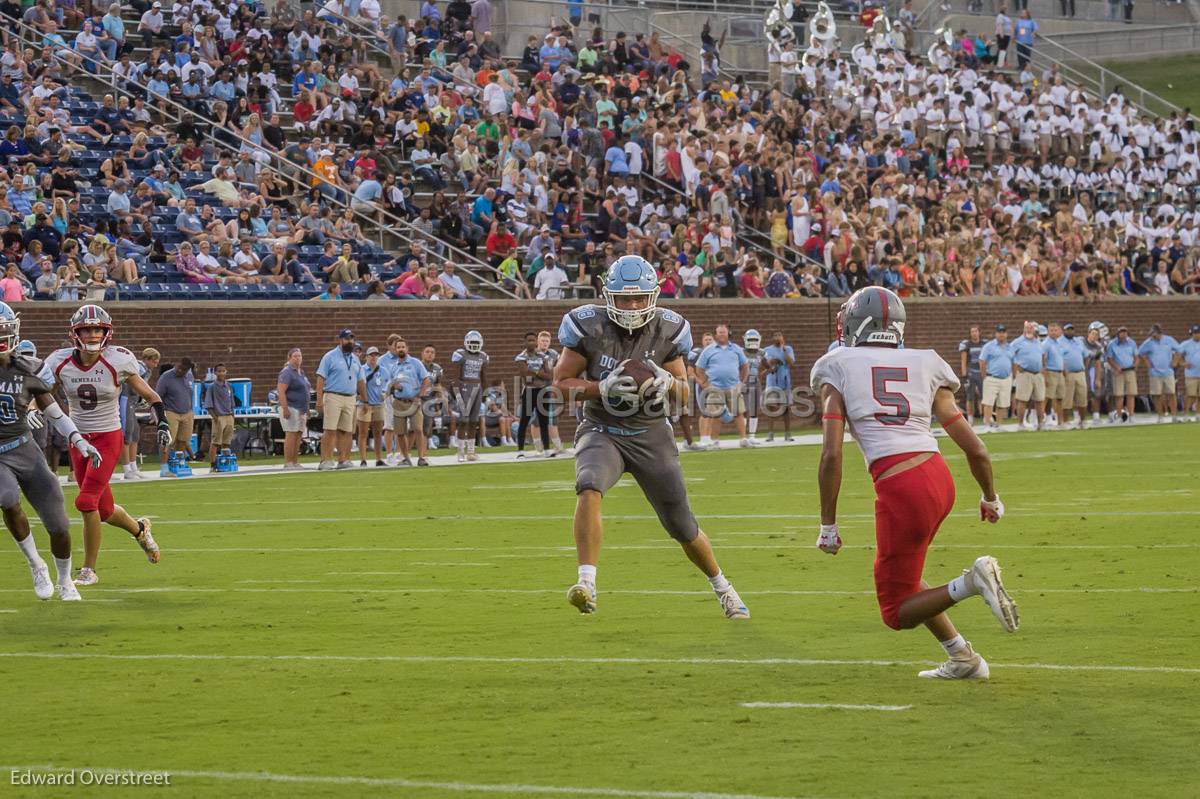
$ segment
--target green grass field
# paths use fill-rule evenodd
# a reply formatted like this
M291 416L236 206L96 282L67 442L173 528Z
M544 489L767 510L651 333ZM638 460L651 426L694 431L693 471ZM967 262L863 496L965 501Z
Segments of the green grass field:
M1188 77L1200 74L1200 55L1171 56L1142 61L1118 61L1106 63L1106 67L1121 75L1132 83L1140 86L1183 108L1190 108L1195 113L1200 113L1200 83Z
M816 550L815 447L683 455L693 506L754 618L727 622L706 583L662 532L635 484L625 480L609 495L598 614L580 617L563 599L575 573L570 531L573 473L571 462L249 477L116 486L117 499L135 512L153 514L164 560L154 568L122 533L107 532L98 585L77 605L34 600L26 566L13 547L0 562L0 700L6 765L171 771L173 795L192 797L626 797L652 799L739 797L1121 796L1178 797L1194 791L1200 725L1197 573L1200 457L1197 426L990 436L1007 515L998 527L981 525L963 457L947 455L959 486L960 503L931 550L926 575L942 583L983 553L998 556L1021 611L1022 629L1006 635L978 599L957 607L951 616L993 667L990 683L934 683L914 676L942 653L924 630L895 633L881 625L872 592L872 492L857 454L849 452L841 513L846 548L835 559ZM908 706L905 710L749 709L750 701ZM69 790L15 786L0 772L1 796L65 796ZM112 788L103 795L129 795L153 789Z

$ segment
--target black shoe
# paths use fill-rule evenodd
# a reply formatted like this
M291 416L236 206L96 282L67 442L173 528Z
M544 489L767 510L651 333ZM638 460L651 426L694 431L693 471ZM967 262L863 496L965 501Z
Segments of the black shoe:
M210 469L213 473L217 471L217 465L216 461L214 461L210 463Z
M365 460L361 460L359 466L362 467L366 467L367 465L367 461Z
M378 460L374 463L376 467L383 467L387 464L382 460Z
M422 457L418 459L417 464L420 467L427 467L430 465L427 459Z

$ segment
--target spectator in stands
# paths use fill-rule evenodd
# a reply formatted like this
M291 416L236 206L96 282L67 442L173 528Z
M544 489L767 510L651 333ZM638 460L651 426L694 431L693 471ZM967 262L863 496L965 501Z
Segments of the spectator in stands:
M474 300L483 299L479 295L468 292L465 284L461 277L456 274L456 268L454 263L448 260L443 262L442 271L438 276L438 280L447 296L452 299L469 299Z
M10 263L6 268L3 278L0 278L0 290L3 296L3 301L7 303L24 301L27 297L27 282L16 265Z
M172 443L175 450L192 456L191 440L194 421L192 360L184 356L170 369L161 374L156 384L155 390L163 400ZM167 477L172 474L168 468L168 447L162 447L160 453L160 477Z
M1020 11L1020 16L1015 25L1015 37L1017 52L1018 68L1023 69L1031 61L1035 38L1040 26L1032 17L1028 7Z
M534 277L534 289L536 293L536 299L541 300L551 299L555 300L564 298L564 291L570 284L570 279L553 254L545 254L542 267Z

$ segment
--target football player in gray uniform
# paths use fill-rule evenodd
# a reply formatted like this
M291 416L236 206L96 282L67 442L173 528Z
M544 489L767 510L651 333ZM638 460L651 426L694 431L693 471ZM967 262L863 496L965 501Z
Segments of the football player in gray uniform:
M51 387L36 375L40 364L35 358L18 353L20 320L7 304L0 302L0 509L6 526L30 566L36 598L47 601L56 591L63 601L79 601L81 597L72 580L72 560L69 522L59 481L51 471L31 431L43 428L48 422L77 447L82 455L97 464L101 454L82 437L71 421L52 398ZM38 552L28 518L20 504L23 493L49 534L58 580L52 581L48 567ZM33 402L42 412L29 410Z
M759 410L761 406L762 391L761 378L764 374L764 355L761 346L761 335L756 329L748 329L743 336L743 348L748 361L748 373L743 389L743 394L747 416L747 440L752 447L762 444L756 438Z
M689 324L677 313L655 307L660 288L653 267L640 256L627 255L616 260L604 277L604 306L586 305L565 314L557 337L564 348L555 370L554 385L569 405L584 403L575 441L577 505L573 522L578 561L578 582L568 590L568 602L584 614L596 610L596 572L602 536L601 500L625 471L634 476L668 534L680 543L689 559L707 576L727 618L749 618L747 608L720 569L709 542L690 509L672 430L666 418L668 405L685 406L689 396L684 363L692 344ZM623 369L633 359L653 369L654 378L641 387Z
M564 448L561 441L557 423L559 404L556 400L555 392L548 385L542 395L544 399L550 440L553 450L549 457L564 453ZM546 360L552 380L554 369L561 354L550 347L554 338L549 331L541 331L538 335L538 350Z
M485 383L488 354L483 351L483 336L478 330L470 330L464 338L464 345L453 353L451 362L458 365L458 373L455 380L455 390L458 418L457 461L477 461L476 444L483 396L481 388Z

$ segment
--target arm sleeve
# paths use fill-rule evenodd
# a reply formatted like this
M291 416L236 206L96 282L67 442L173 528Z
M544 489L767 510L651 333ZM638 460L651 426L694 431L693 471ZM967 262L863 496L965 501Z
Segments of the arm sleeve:
M672 360L676 357L680 357L687 358L693 346L690 323L684 320L679 330L672 339L674 346L674 355L666 360Z
M558 339L563 346L573 349L578 349L580 343L584 336L584 332L582 328L572 316L570 312L563 316L558 333Z

